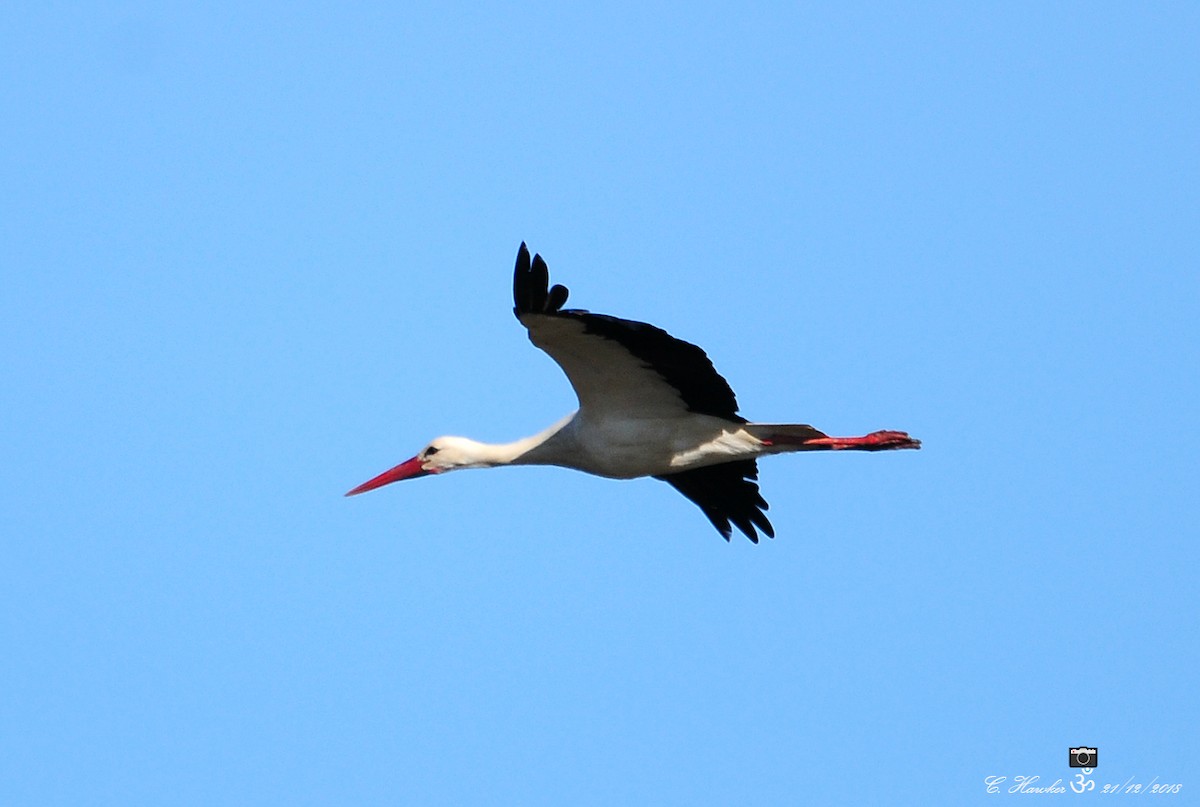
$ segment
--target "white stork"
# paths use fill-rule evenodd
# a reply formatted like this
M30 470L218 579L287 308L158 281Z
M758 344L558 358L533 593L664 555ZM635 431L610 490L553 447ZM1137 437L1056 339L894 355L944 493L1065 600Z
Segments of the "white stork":
M523 242L517 257L514 280L514 312L534 344L550 355L566 374L579 400L579 409L538 434L506 444L488 444L450 435L433 440L419 454L349 491L347 497L397 481L466 468L485 468L504 465L554 465L617 479L651 476L666 482L696 504L727 541L731 538L731 522L753 542L759 541L755 526L769 537L775 537L757 482L756 457L793 451L918 449L921 443L900 431L877 431L861 437L830 437L808 425L751 423L737 414L738 406L733 391L700 348L648 324L563 307L569 292L562 284L550 287L548 267L539 254L532 257Z

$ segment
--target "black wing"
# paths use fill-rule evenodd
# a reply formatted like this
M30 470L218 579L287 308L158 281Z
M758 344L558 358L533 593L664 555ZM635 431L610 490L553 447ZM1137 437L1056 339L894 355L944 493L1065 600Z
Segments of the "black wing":
M514 314L528 328L530 340L559 363L578 395L581 408L643 413L687 411L719 417L741 423L736 398L727 381L717 373L703 349L679 339L652 325L579 310L562 310L569 293L563 285L550 286L547 265L539 254L532 257L523 242L517 257L514 278Z
M666 482L699 506L706 516L727 541L732 537L731 522L753 542L758 543L755 525L769 538L774 538L774 530L765 513L769 506L759 492L757 463L751 459L703 467L677 473L654 477Z

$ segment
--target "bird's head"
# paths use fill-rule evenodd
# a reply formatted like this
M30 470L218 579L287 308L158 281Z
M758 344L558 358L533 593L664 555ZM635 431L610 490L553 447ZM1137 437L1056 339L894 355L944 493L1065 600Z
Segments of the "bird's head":
M433 440L414 457L367 481L345 494L350 496L369 491L393 482L467 468L490 467L493 463L485 458L482 445L466 438L449 436L443 436Z

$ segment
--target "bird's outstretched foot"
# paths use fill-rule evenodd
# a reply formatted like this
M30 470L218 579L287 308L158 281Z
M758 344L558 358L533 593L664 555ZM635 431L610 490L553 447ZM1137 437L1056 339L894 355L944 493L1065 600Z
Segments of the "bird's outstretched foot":
M834 450L840 450L844 449L866 451L874 451L904 449L918 449L922 446L920 441L910 437L906 432L882 430L859 437L828 437L816 438L805 441L804 445L819 446Z

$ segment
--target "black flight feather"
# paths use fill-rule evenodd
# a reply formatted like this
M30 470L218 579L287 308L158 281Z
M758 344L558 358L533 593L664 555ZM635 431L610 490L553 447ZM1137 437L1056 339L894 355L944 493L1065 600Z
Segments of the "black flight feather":
M654 477L666 482L700 507L705 515L727 541L732 537L731 522L754 543L760 541L754 527L772 539L775 531L765 513L769 506L760 493L756 482L758 475L756 460L749 459L702 467L677 473Z
M556 312L562 309L562 306L566 303L569 293L567 287L560 285L554 285L550 290L548 299L546 305L546 312Z

